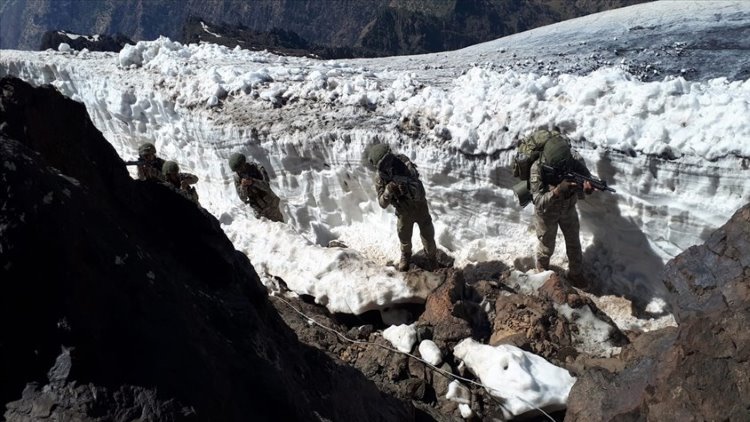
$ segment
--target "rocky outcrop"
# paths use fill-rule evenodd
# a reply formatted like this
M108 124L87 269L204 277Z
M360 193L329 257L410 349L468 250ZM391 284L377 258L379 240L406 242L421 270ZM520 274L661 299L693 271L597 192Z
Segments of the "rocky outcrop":
M627 363L625 369L617 373L601 369L589 371L582 375L571 391L566 421L604 421L643 418L646 414L649 420L748 420L750 416L750 333L747 329L750 317L750 204L736 212L726 225L714 232L704 245L692 247L668 263L664 273L665 283L672 294L673 309L679 320L679 327L666 329L644 335L623 351L622 359Z
M727 224L714 232L703 245L691 247L671 261L666 267L664 273L664 282L671 294L671 304L678 322L703 314L724 310L740 312L745 311L750 303L750 206L746 206L736 212Z
M371 381L317 349L300 343L276 312L247 257L235 250L213 216L163 185L132 180L115 151L92 124L83 105L63 97L51 87L34 88L15 78L0 79L0 176L3 194L0 216L0 330L4 334L0 346L0 402L8 408L3 414L8 421L79 420L225 420L412 420L414 408L379 391Z
M64 31L48 31L43 34L41 43L39 50L53 49L57 50L61 43L67 44L74 50L81 50L86 49L90 51L99 51L118 52L127 44L134 44L134 42L121 34L117 34L113 36L99 34L90 36L86 35L71 34Z

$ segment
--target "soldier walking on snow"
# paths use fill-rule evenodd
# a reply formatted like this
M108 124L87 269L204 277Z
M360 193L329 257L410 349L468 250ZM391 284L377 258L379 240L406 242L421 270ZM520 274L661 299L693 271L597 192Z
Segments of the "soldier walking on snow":
M415 222L419 227L421 240L428 260L431 266L436 265L436 256L437 250L434 238L434 229L427 202L424 188L415 165L403 154L393 154L388 146L383 144L376 144L371 147L368 154L369 162L377 168L376 187L379 205L384 209L391 205L395 208L397 219L397 233L400 241L401 251L401 256L398 266L399 271L407 271L412 253L411 239Z
M283 216L279 208L280 198L271 190L268 175L264 167L257 163L253 162L248 162L245 155L238 153L233 153L229 159L229 165L231 170L235 172L234 181L236 191L241 200L251 206L254 211L256 218L265 217L272 221L279 222L283 222Z

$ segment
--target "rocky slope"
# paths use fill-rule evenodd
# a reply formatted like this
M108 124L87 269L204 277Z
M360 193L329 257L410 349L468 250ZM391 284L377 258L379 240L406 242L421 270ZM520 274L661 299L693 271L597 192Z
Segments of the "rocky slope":
M120 34L112 36L99 34L91 36L87 36L75 34L71 34L64 31L48 31L43 34L41 43L40 50L53 49L57 50L62 43L68 44L72 49L77 50L101 51L118 52L127 44L134 44L133 41Z
M735 213L726 225L715 231L704 245L692 247L668 263L664 272L664 281L671 293L673 307L680 326L646 334L623 352L624 369L617 371L596 368L585 373L571 391L567 421L643 420L749 420L750 412L750 335L746 328L750 322L750 215L750 205L746 205Z
M281 30L293 32L307 43L324 47L340 47L335 54L342 54L350 47L352 55L381 56L441 51L459 48L574 17L643 2L645 0L578 0L574 2L551 2L540 0L522 2L507 0L433 0L425 1L349 0L305 1L296 0L239 2L226 0L220 1L186 0L181 7L175 8L173 2L165 0L103 0L82 2L74 0L9 0L0 6L0 48L37 49L43 33L48 30L64 30L85 34L108 34L121 33L136 41L156 39L160 34L179 41L183 28L191 17L197 17L215 25L227 25L265 33Z
M64 97L51 87L34 88L15 78L3 78L0 82L0 176L3 183L3 203L0 213L0 329L4 333L0 346L0 403L6 405L5 418L10 421L73 420L153 421L188 420L321 420L412 420L415 411L409 406L381 392L362 375L317 350L300 344L272 307L256 273L246 256L236 251L213 216L162 185L131 180L119 156L90 121L83 105Z

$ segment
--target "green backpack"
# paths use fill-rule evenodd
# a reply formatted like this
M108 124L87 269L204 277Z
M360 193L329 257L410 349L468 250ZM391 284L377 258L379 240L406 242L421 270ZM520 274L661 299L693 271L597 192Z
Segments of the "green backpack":
M533 163L540 158L548 142L552 141L553 144L558 145L564 144L568 146L567 150L569 155L569 140L559 132L541 129L520 140L517 146L515 155L512 162L512 170L513 176L522 180L513 186L513 190L517 197L521 207L525 207L532 199L529 183L530 175L530 170ZM566 149L564 148L554 148L555 154ZM557 161L555 156L552 161Z

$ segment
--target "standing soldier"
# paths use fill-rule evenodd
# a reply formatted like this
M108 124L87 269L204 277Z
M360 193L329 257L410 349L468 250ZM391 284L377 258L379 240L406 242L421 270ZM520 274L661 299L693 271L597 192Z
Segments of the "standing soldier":
M551 256L554 251L558 225L564 234L569 265L569 270L566 276L576 286L584 288L587 284L582 272L583 258L579 235L580 227L576 204L581 191L576 183L566 180L559 180L557 175L566 170L571 170L587 176L592 176L582 158L576 153L572 151L568 140L562 136L552 136L546 143L540 157L532 165L530 171L530 189L535 207L535 225L538 242L536 254L536 270L541 271L548 270ZM581 187L586 194L594 192L590 182L585 181Z
M415 165L403 154L393 154L388 146L384 144L376 144L371 147L368 154L369 162L377 168L376 187L379 205L384 209L391 205L395 208L397 219L397 233L400 241L401 257L398 266L399 271L407 271L412 253L411 239L415 222L419 227L421 240L430 266L436 265L436 256L437 250L434 238L434 229L429 211L424 188Z
M280 198L271 190L268 175L264 167L257 163L253 162L248 163L245 155L238 153L233 153L229 159L229 165L231 170L235 172L234 181L236 191L241 200L251 206L255 214L256 218L265 217L272 221L279 222L283 222L283 216L279 208L280 202Z
M163 174L165 178L165 183L178 191L183 195L197 204L200 205L198 195L196 189L190 185L197 183L198 177L190 173L181 173L178 164L173 161L166 161L163 166Z
M151 143L144 143L138 147L139 158L135 163L137 166L137 172L138 180L164 180L162 169L164 164L164 160L156 156L156 147Z

